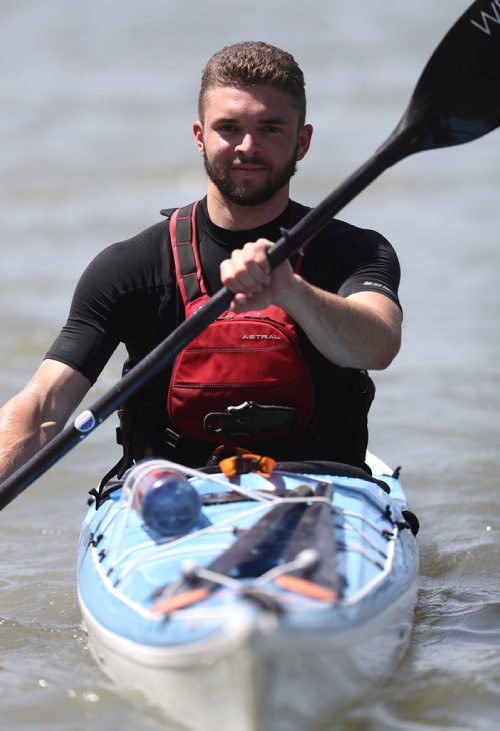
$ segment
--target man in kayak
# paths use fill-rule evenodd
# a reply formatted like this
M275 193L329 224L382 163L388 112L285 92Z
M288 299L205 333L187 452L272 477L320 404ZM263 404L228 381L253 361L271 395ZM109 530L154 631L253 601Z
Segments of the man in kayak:
M336 460L363 467L367 440L367 416L373 391L366 369L386 369L400 349L402 315L397 294L400 272L393 247L379 234L334 219L305 247L305 252L271 271L266 254L268 247L309 210L289 198L290 179L311 145L312 126L305 123L306 105L303 73L290 54L261 42L245 42L224 48L210 59L204 70L199 97L199 120L193 124L194 139L208 175L207 195L195 206L165 211L166 218L130 239L107 247L90 263L77 284L67 322L29 383L0 410L0 481L12 473L59 431L86 394L121 341L128 350L127 370L137 363L181 323L192 300L205 290L209 296L225 284L235 295L230 308L199 344L179 356L174 379L171 368L153 379L124 406L120 433L125 455L120 470L145 455L164 456L195 467L205 464L218 445L247 447L281 460L298 459ZM238 320L233 336L227 328Z

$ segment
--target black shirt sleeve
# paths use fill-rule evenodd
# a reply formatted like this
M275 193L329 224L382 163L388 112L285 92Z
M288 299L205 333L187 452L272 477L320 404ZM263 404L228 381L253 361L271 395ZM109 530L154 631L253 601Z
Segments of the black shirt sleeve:
M389 297L400 307L398 292L401 274L398 258L394 249L387 239L376 231L360 228L339 220L335 219L314 239L308 245L301 273L307 279L321 288L344 297L360 291L377 291Z
M167 223L162 221L129 240L111 245L98 254L82 274L74 293L67 322L45 356L64 363L77 370L94 383L119 343L125 343L131 359L139 359L153 348L176 325L177 307L175 292L171 279L172 267L171 255L166 245Z
M383 293L399 305L398 291L401 273L398 258L392 246L382 235L377 232L365 229L358 229L355 241L350 244L350 272L339 289L338 294L345 297L356 292L371 290Z

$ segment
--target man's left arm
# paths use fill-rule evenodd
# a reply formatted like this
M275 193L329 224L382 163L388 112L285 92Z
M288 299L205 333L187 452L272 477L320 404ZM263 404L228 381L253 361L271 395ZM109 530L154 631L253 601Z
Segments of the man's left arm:
M383 369L388 367L399 351L401 340L402 313L399 307L388 297L378 292L366 291L354 293L345 298L317 288L295 274L295 285L284 296L279 306L286 310L298 323L318 350L331 361L342 367L365 369Z

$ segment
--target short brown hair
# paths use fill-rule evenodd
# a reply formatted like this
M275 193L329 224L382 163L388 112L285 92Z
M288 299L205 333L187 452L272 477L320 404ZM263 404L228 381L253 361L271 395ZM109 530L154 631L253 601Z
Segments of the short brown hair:
M306 113L306 102L304 74L291 54L267 43L254 41L246 41L224 47L210 58L203 71L198 101L199 120L203 121L207 93L211 88L232 86L237 87L248 87L258 85L275 87L289 94L299 113L299 126L304 126Z

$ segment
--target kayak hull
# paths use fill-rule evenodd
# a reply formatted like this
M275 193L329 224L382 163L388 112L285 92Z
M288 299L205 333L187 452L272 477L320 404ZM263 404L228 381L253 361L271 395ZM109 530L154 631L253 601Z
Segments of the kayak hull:
M211 512L209 525L175 541L138 541L145 536L135 527L137 535L129 544L119 516L127 510L124 499L106 504L86 515L80 545L78 586L79 600L92 654L119 688L138 691L162 709L167 717L188 731L234 731L307 731L357 699L392 672L406 648L412 626L418 575L418 549L414 535L404 523L403 513L408 507L399 480L384 473L389 495L375 483L347 477L320 477L335 481L334 508L339 565L345 587L339 599L326 601L290 592L273 582L271 573L253 595L256 579L221 584L204 599L172 611L156 613L155 607L161 606L161 595L150 590L172 577L184 559L193 555L201 565L223 548L218 544L227 524L249 521L248 506L222 505L215 508L219 523ZM195 545L203 531L211 537L208 545ZM318 479L300 475L300 481ZM373 536L380 535L380 547ZM232 510L234 521L226 516Z
M414 603L414 587L409 587L407 596L401 597L386 613L342 635L312 638L307 632L301 637L293 634L293 662L289 661L291 638L277 635L273 626L231 628L216 641L186 650L139 645L106 630L86 611L82 602L82 614L89 636L91 652L104 671L118 687L142 693L181 728L193 731L284 731L313 729L332 714L359 698L378 682L386 678L401 659L412 627Z

